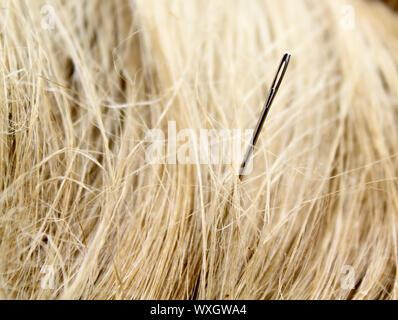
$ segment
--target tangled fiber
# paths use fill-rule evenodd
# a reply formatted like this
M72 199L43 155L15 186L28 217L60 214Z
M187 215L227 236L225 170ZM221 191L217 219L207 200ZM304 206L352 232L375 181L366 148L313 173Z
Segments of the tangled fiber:
M299 0L266 1L246 0L211 1L177 0L102 1L98 0L2 0L0 12L0 299L397 299L398 292L398 14L381 1ZM290 65L256 147L252 171L240 182L226 164L200 164L197 141L192 144L193 163L149 163L146 158L148 129L159 129L167 133L169 122L174 122L177 130L253 128L283 52L292 53Z

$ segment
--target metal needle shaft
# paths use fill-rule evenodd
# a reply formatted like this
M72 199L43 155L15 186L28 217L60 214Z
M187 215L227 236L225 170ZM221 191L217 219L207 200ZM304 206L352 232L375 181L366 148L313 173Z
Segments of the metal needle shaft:
M256 126L248 148L243 161L240 168L239 175L239 179L241 180L245 170L247 164L250 158L264 123L273 102L275 96L279 88L288 66L290 59L291 55L286 52L283 57L278 69L275 77L271 86L270 92Z

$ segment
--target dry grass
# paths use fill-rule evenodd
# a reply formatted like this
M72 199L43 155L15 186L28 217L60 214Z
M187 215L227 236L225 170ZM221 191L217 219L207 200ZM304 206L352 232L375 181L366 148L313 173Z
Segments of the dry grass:
M143 1L57 0L51 1L3 0L0 6L0 251L0 299L46 299L59 298L84 299L374 299L397 298L398 228L398 22L397 15L379 2L349 1L356 13L355 29L349 30L341 27L343 1L290 0L278 1L233 0L223 1ZM241 183L229 175L228 166L169 164L150 165L145 160L145 134L148 129L161 128L167 132L167 121L176 121L177 128L250 128L254 126L279 60L285 51L292 52L292 61L256 149L253 172ZM51 22L43 9L45 3L55 10ZM346 279L354 279L354 286L348 289Z

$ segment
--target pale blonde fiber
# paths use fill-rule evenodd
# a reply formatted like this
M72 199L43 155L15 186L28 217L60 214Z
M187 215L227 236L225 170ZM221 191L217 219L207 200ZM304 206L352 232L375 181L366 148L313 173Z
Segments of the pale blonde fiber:
M1 0L0 9L0 299L398 299L398 15L379 1L295 0L225 0L221 1L181 0L85 0ZM177 129L253 128L282 55L290 51L292 60L256 147L253 171L241 182L230 174L230 166L199 164L199 145L194 145L195 164L150 164L145 160L147 130L157 128L167 133L169 121L175 121Z

